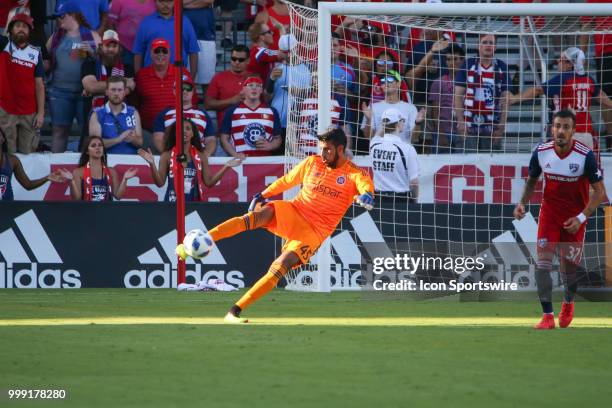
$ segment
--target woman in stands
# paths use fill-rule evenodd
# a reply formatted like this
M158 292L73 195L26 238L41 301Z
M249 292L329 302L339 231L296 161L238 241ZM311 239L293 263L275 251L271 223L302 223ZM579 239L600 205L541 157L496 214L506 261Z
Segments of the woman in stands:
M81 130L84 121L83 100L83 87L81 79L81 66L84 60L95 56L95 50L101 41L99 34L90 28L82 13L78 0L65 0L58 3L56 14L58 27L46 43L50 58L48 69L49 81L48 93L53 135L52 146L52 152L59 153L66 151L70 131L75 117Z
M185 201L204 201L204 187L212 187L220 180L228 168L240 165L243 159L234 158L226 162L222 168L215 174L211 176L208 160L203 151L198 130L194 123L189 120L183 120L183 139L184 143L183 150L186 160L182 163L184 170L184 187ZM150 166L152 176L156 185L161 188L167 180L168 184L164 201L176 202L176 180L174 176L179 151L175 145L176 135L176 123L166 130L165 141L165 149L160 156L159 168L156 167L153 155L150 150L140 149L138 153Z
M71 187L71 195L74 200L95 201L110 201L114 198L121 199L126 189L128 180L136 175L136 168L130 168L125 172L120 183L116 182L119 180L116 170L108 167L106 150L104 146L102 138L98 136L90 136L84 144L79 161L79 167L74 170L72 175L63 173L64 177L68 178L72 178Z
M0 127L0 201L13 201L14 198L13 193L11 180L14 173L17 181L27 190L32 190L43 185L48 181L62 183L66 181L60 174L59 169L53 172L44 177L38 179L32 180L28 177L24 170L20 160L17 156L7 153L7 138Z

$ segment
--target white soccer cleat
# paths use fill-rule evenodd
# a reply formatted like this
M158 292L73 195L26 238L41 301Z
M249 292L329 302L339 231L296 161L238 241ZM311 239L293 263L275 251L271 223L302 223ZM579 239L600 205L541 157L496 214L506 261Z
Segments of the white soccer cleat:
M237 324L248 323L248 319L239 317L232 314L233 313L228 312L224 318L224 322L230 324Z

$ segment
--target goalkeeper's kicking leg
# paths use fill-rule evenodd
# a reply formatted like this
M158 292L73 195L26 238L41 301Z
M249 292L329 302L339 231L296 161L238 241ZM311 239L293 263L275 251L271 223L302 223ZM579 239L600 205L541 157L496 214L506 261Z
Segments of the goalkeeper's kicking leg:
M214 242L233 236L245 231L264 227L270 223L270 221L274 219L275 211L273 206L257 206L253 208L249 207L249 211L245 215L238 217L234 217L227 220L208 231L210 236ZM176 248L177 255L184 260L188 257L181 243Z
M245 323L249 320L240 317L241 312L254 302L262 297L276 287L280 279L285 276L288 271L293 267L301 263L300 259L296 253L292 251L286 250L271 264L266 274L255 283L230 309L225 317L225 321L231 323Z

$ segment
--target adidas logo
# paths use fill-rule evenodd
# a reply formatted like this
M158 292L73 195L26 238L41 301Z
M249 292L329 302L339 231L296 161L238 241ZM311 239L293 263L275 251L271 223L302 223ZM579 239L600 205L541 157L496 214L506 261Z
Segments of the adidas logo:
M246 117L244 114L240 116L240 119L246 119Z
M177 288L177 257L175 253L177 231L174 229L158 238L157 243L151 248L137 257L138 261L143 268L128 271L124 276L124 287L129 288ZM235 270L227 271L220 269L203 270L205 265L216 266L228 265L226 261L216 245L206 258L199 260L189 258L186 262L186 281L191 284L202 280L207 281L211 278L223 280L227 283L239 288L244 288L244 274L240 271ZM186 216L185 230L200 229L207 232L207 227L197 212L195 211Z
M4 261L0 263L0 288L81 288L80 273L75 269L62 270L58 268L47 268L51 265L63 265L63 262L33 210L29 211L15 218L16 228L10 228L0 233L0 254Z

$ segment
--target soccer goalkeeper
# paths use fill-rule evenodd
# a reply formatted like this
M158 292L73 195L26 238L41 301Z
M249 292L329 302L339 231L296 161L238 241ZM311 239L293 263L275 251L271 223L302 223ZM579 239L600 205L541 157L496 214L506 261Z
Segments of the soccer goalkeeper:
M330 236L354 200L369 211L374 203L373 190L373 183L368 173L360 169L345 156L347 140L345 133L340 129L333 129L319 137L320 155L311 156L302 161L287 174L273 183L253 198L247 214L229 219L208 232L215 242L227 238L242 232L262 227L286 240L281 254L271 265L267 273L234 304L225 317L225 322L236 323L244 323L248 321L240 317L242 311L274 288L278 282L290 269L306 263L326 238ZM267 198L274 196L300 184L303 185L296 197L290 201L281 200L266 202ZM187 256L180 244L176 251L183 259Z

